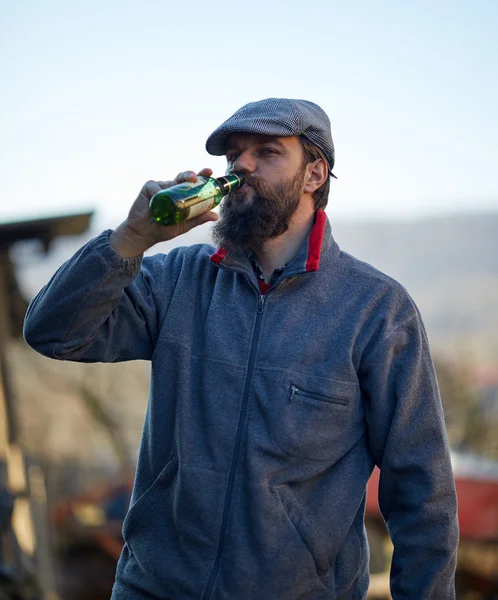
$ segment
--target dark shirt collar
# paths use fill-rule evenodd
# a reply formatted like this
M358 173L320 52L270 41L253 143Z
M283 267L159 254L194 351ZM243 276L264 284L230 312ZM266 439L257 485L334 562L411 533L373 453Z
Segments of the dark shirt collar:
M281 267L275 269L269 281L267 282L264 276L262 268L259 263L256 256L253 251L249 250L246 254L251 264L258 279L264 282L269 284L271 286L276 282L278 278L284 271L287 266L287 264Z

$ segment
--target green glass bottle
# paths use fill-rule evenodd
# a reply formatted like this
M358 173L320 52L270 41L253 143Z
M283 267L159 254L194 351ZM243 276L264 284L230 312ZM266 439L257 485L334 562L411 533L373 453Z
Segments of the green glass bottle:
M239 173L232 173L223 177L216 178L199 176L196 182L184 182L158 192L151 198L149 206L152 217L158 224L168 226L177 224L201 214L218 205L223 197L242 186L245 180L244 176Z

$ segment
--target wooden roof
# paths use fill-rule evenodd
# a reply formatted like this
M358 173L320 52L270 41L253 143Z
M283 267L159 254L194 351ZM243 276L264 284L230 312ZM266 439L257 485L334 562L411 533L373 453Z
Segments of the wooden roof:
M33 239L39 239L47 250L53 239L60 236L69 236L81 234L88 228L93 212L82 213L42 218L38 219L19 221L15 221L0 223L0 247L5 248L18 241Z
M79 235L86 231L89 226L93 212L57 216L38 219L0 223L0 319L8 323L8 327L0 327L0 344L5 341L4 337L22 337L22 330L25 313L29 302L23 297L18 284L14 264L11 259L9 251L10 246L16 242L37 239L41 241L45 250L49 249L50 244L56 237Z

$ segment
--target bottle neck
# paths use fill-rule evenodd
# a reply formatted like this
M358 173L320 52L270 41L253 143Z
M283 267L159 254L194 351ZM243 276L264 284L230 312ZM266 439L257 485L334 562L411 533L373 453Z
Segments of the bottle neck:
M216 181L223 195L227 195L229 192L237 189L243 185L245 181L244 175L240 173L233 173L222 177L216 178Z

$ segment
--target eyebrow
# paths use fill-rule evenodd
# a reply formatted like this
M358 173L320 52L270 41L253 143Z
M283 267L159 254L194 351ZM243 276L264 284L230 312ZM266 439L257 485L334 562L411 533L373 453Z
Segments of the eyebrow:
M276 136L270 136L262 135L258 141L256 141L256 145L261 146L267 144L271 144L269 143L275 144L282 148L286 147L285 146L280 139ZM225 154L229 153L240 148L241 144L236 142L234 144L233 142L228 146L227 146L225 150Z

